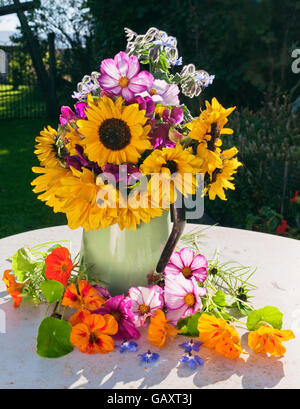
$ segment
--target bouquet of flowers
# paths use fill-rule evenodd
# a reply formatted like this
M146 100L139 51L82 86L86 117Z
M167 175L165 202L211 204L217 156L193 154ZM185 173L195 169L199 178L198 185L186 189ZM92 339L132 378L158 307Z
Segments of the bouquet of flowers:
M202 70L197 70L193 64L186 65L180 70L183 58L178 58L177 40L156 28L150 28L145 35L139 35L128 29L124 29L128 39L126 52L120 52L112 59L105 59L101 62L100 71L84 76L73 95L76 100L74 112L68 105L61 108L60 122L57 131L50 127L44 129L36 139L37 143L35 152L42 166L33 168L34 173L41 174L32 182L34 192L39 194L38 198L53 208L54 212L65 212L71 229L83 227L85 231L110 226L117 223L121 229L134 229L142 222L147 223L153 218L158 217L176 201L179 195L187 197L195 193L199 182L198 174L203 175L204 185L203 193L213 200L218 196L226 201L225 189L234 189L233 175L241 164L236 157L238 151L235 147L225 150L221 149L223 135L233 133L231 129L226 127L227 118L235 107L226 109L214 98L197 117L193 118L187 107L179 99L180 92L191 98L198 96L205 87L212 83L214 76ZM148 64L149 70L141 70L140 64Z

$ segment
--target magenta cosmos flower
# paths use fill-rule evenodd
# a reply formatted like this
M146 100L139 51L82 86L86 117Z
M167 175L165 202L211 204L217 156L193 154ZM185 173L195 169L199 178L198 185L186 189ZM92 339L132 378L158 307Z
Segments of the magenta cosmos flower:
M136 95L145 91L152 86L154 78L148 71L143 71L139 72L140 68L138 58L134 56L129 57L125 52L120 52L112 59L106 59L102 61L100 69L101 71L101 75L98 80L101 88L117 96L121 96L127 101L135 97Z
M131 298L132 302L131 310L133 311L135 318L135 323L137 327L143 326L147 317L152 315L157 310L162 308L164 303L163 296L163 289L157 285L146 287L131 287L129 291L129 297Z
M164 297L167 310L166 318L170 319L172 324L176 325L179 319L192 315L200 310L202 306L201 297L206 294L206 289L199 286L196 280L192 277L191 279L187 279L181 274L177 275L168 275L165 279Z
M207 277L207 273L208 263L205 257L200 254L194 255L194 251L185 247L178 252L174 252L171 257L166 267L164 272L166 276L171 275L169 274L180 275L182 273L185 278L189 279L194 277L196 281L203 283Z
M98 313L102 315L107 314L111 314L116 320L118 324L118 333L114 336L118 339L124 339L128 340L133 338L134 339L138 339L140 336L140 334L136 327L134 323L134 315L131 309L131 299L122 295L109 298L103 306L96 311Z

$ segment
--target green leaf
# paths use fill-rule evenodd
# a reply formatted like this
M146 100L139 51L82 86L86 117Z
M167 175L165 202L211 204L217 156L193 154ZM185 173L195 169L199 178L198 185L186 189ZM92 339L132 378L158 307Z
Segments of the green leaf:
M265 322L271 325L272 327L280 330L282 327L282 319L283 315L276 307L268 306L264 307L264 308L253 311L248 315L247 324L247 328L251 331L258 329L261 325L264 325L261 323Z
M254 310L252 310L241 302L237 302L236 304L239 311L241 315L246 316L247 316Z
M212 298L213 302L217 305L222 308L225 307L225 293L223 291L219 290L218 290L214 296Z
M64 291L64 287L63 284L55 280L44 280L40 285L41 290L43 295L49 304L60 300L62 296Z
M14 272L17 276L19 281L23 281L31 274L29 273L33 273L35 268L36 262L33 258L29 250L25 248L22 248L17 251L13 257L12 262L12 268Z
M197 328L198 324L198 321L202 313L201 312L197 312L191 316L183 318L178 322L177 327L180 331L180 335L185 335L191 337L195 337L199 336L199 332Z
M41 322L38 333L37 344L37 352L41 357L52 358L57 358L65 355L69 353L73 350L73 346L70 341L70 335L72 330L72 326L66 321L60 320L56 318L52 317L47 317Z
M61 248L63 246L59 244L56 244L52 246L47 250L47 254L51 254L53 250L57 248Z

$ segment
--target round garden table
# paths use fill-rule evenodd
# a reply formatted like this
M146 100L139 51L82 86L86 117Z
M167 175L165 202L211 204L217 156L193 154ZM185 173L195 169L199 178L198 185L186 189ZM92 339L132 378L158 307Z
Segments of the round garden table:
M36 341L39 325L45 315L45 305L33 306L28 303L22 303L19 309L14 308L10 296L6 293L4 282L0 282L0 388L121 388L134 389L138 388L175 389L208 388L300 388L300 361L299 357L300 345L300 241L266 234L229 228L194 225L187 225L185 232L195 228L206 229L198 244L202 253L210 260L217 250L220 261L235 261L257 269L250 282L259 287L251 292L253 304L257 309L271 304L277 307L284 313L283 328L293 330L296 338L284 344L288 350L283 358L270 357L252 352L247 345L247 336L243 328L236 326L242 337L242 347L249 354L238 360L229 360L209 349L201 347L199 354L204 360L204 365L194 372L178 362L182 355L182 349L177 346L186 338L179 336L162 350L152 347L151 352L160 352L160 358L156 365L150 369L140 364L137 354L146 352L149 347L146 332L142 330L142 337L138 342L139 348L137 353L128 352L121 355L117 349L106 355L92 355L82 354L76 349L70 354L57 359L40 358L36 353ZM61 226L32 231L8 237L0 240L0 274L11 265L8 259L20 248L26 246L30 247L47 242L63 240L70 240L72 255L76 255L80 247L81 229L73 231L66 226Z

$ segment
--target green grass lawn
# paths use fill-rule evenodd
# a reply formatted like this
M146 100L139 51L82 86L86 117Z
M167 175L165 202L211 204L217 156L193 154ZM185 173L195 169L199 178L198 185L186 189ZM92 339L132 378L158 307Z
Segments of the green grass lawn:
M30 183L36 176L31 170L32 166L37 166L39 163L33 152L34 152L35 138L43 127L48 124L47 120L18 120L0 121L0 237L2 237L45 227L66 224L66 218L64 214L54 214L53 210L37 199L37 195L32 192L32 187ZM52 126L56 126L53 122Z

